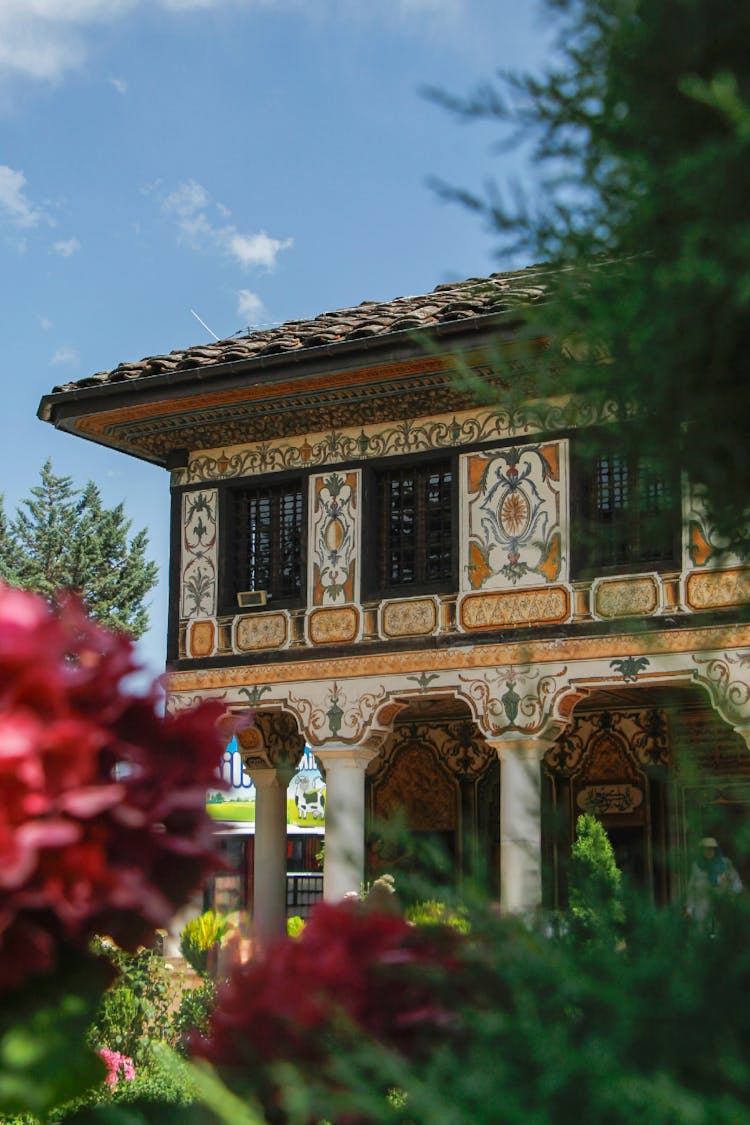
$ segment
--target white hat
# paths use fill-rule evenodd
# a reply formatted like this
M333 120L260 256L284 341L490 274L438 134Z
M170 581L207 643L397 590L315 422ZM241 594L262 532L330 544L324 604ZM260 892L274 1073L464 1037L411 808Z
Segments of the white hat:
M703 838L700 842L701 847L706 848L718 848L718 843L716 839L712 837L708 836Z

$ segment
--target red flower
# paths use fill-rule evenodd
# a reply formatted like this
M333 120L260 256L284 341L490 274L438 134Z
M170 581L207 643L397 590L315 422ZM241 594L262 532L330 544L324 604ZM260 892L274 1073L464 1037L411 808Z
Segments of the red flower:
M422 931L395 915L367 913L358 903L345 902L339 904L319 903L298 940L283 940L272 947L265 958L236 973L220 992L209 1039L193 1041L193 1051L226 1068L243 1072L261 1060L285 1059L301 1063L323 1061L331 1038L349 1025L408 1055L418 1052L435 1031L455 1022L436 996L451 991L450 981L459 964L458 954L464 939L454 931L438 927Z
M223 743L215 728L222 709L208 704L170 719L158 716L156 689L144 697L129 692L123 681L136 669L133 642L93 624L76 600L68 598L56 612L37 596L0 586L0 990L21 985L29 973L53 967L61 946L85 947L93 933L106 932L122 945L148 941L155 928L165 923L215 865L211 844L211 823L205 812L205 789L216 784L215 773Z

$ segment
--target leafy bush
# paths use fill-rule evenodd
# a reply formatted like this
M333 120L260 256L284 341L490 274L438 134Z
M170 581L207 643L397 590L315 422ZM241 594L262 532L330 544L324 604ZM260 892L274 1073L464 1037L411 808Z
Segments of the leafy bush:
M287 918L287 935L291 938L298 938L304 930L305 925L305 921L302 917L298 916L292 916Z
M180 949L182 954L194 970L201 974L206 974L208 966L208 955L210 950L219 948L230 927L229 919L211 909L186 923L180 935Z
M200 1049L220 1068L226 1082L245 1099L259 1097L274 1124L327 1120L333 1123L435 1125L551 1125L574 1121L582 1125L629 1125L636 1120L647 1125L750 1125L750 1008L746 999L750 986L750 896L733 895L717 903L717 925L713 935L689 922L678 907L658 909L642 898L628 923L627 942L601 942L593 956L590 937L572 926L556 934L518 918L497 916L490 907L472 912L469 936L440 926L416 927L352 902L315 911L298 942L279 942L265 957L236 975L227 988L210 1037Z
M405 918L416 926L426 926L447 925L459 932L465 934L470 931L470 922L467 909L463 907L450 908L445 902L438 900L427 900L410 905L405 912Z
M576 838L572 850L569 886L569 904L572 922L584 938L602 937L606 941L616 935L624 921L624 909L622 897L622 880L606 830L595 816L587 813L577 817Z

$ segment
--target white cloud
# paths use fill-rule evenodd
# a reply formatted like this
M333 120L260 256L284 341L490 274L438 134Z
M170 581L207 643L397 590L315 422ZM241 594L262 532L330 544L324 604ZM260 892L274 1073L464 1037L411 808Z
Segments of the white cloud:
M46 217L43 211L32 203L28 198L25 191L26 177L20 170L16 170L4 165L0 165L0 218L6 218L14 227L27 229L35 227Z
M210 196L203 186L192 179L179 185L177 189L166 198L164 205L166 210L171 211L182 217L194 215L207 207L210 201Z
M49 363L54 366L73 366L78 364L80 356L77 350L67 345L61 345L54 353Z
M82 66L87 56L93 29L99 24L112 23L130 12L156 4L176 18L191 12L233 7L241 9L266 8L290 9L317 17L341 18L341 5L335 0L0 0L0 78L26 77L35 80L59 81L68 73ZM375 6L362 0L350 0L343 8L353 19L364 16L392 21L394 16L423 35L427 18L434 25L446 24L446 18L455 27L456 17L466 10L468 0L381 0ZM120 79L112 79L112 83L121 94Z
M260 266L270 269L274 268L279 252L289 248L293 245L293 240L289 238L282 240L275 239L268 236L265 231L261 231L256 234L244 235L237 232L228 235L227 242L228 251L244 269L250 266Z
M38 316L37 320L41 329L44 331L50 330L53 326L53 322L48 318L44 316Z
M79 239L74 237L64 240L59 240L53 244L53 250L62 257L68 258L80 250L81 246Z
M237 292L238 300L237 309L238 315L245 325L250 327L259 323L261 318L265 313L263 302L259 296L253 291L246 289L242 289Z
M126 80L118 77L112 77L109 82L119 94L124 95L127 93L128 88L128 84Z
M213 203L207 189L195 180L191 179L180 184L177 189L167 196L163 204L164 210L175 217L180 239L196 251L219 253L234 260L242 268L259 267L271 270L276 267L278 255L293 245L293 238L279 239L271 237L263 230L250 233L241 232L233 222L216 222L212 216L215 211L222 220L231 219L231 213L223 204Z

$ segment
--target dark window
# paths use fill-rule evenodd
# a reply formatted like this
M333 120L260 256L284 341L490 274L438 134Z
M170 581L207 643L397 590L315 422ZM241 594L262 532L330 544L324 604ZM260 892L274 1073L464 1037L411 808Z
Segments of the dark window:
M580 572L594 572L617 568L650 567L658 568L675 563L677 532L679 525L679 488L669 475L650 460L626 450L609 447L579 459L574 466L578 480L578 516L573 527L576 570Z
M266 591L269 601L292 601L302 599L302 540L303 502L301 482L296 480L252 489L234 491L231 495L231 525L233 536L233 556L231 562L231 583L234 595L242 591Z
M453 575L453 474L450 460L443 460L420 465L412 465L379 472L376 476L376 498L377 514L376 533L377 552L376 585L378 591L405 587L434 589L450 587Z

